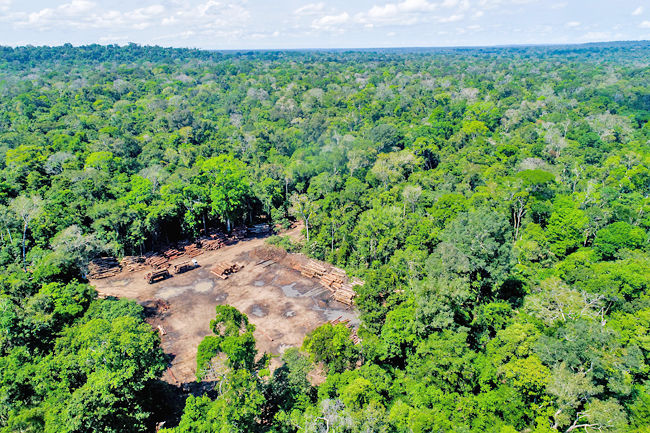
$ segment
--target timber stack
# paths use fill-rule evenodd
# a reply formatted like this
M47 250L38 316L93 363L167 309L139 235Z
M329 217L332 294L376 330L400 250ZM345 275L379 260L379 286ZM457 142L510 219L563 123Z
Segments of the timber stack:
M347 327L350 331L350 339L354 343L352 344L357 345L361 343L361 339L358 337L356 329L351 327L351 324L349 323L349 319L347 319L341 320L342 316L339 316L338 318L331 321L326 322L329 323L333 326L335 326L339 324L342 324Z
M198 265L195 260L193 261L188 261L190 260L179 263L173 266L173 270L175 274L179 274L193 269L197 267Z
M246 237L248 229L244 226L240 227L238 227L233 229L231 234L231 238L234 240L238 241L243 239Z
M341 288L334 293L333 298L337 301L345 304L352 307L353 300L356 296L356 292L354 290L352 285L348 284L343 284Z
M211 273L223 279L227 279L229 275L237 272L244 267L232 262L224 262L216 265L212 268Z
M301 265L301 274L310 278L318 277L320 279L327 271L325 267L313 261L309 261L308 265Z
M333 292L342 288L346 275L345 271L339 268L333 267L330 272L321 276L320 280L320 284L327 288Z
M200 255L204 253L204 251L200 249L197 245L198 244L192 244L184 247L185 254L186 254L191 258L193 258Z
M340 276L330 273L328 274L324 274L320 279L320 284L328 289L333 292L341 288L343 284L343 280Z
M222 240L218 238L214 238L216 239L205 239L201 240L202 249L206 251L212 251L220 249L224 244Z
M112 257L100 257L92 260L89 265L89 272L88 277L92 279L100 279L112 277L116 275L122 271L120 265L116 259Z
M145 258L141 256L126 256L121 260L121 265L122 269L128 272L133 272L143 270L145 269Z
M333 326L335 326L339 324L343 324L347 327L349 328L350 327L349 323L349 319L340 320L342 319L342 316L339 316L339 317L333 320L326 322L329 323Z
M149 284L153 284L154 282L161 281L171 276L167 270L168 269L163 269L159 270L155 270L148 273L146 275L144 278Z
M351 282L346 284L347 277L346 273L343 269L332 267L329 273L323 265L311 260L305 265L301 265L301 274L310 278L318 277L320 281L320 284L328 289L333 293L332 297L337 301L347 305L352 306L356 293L353 287L356 285L362 285L365 283L361 280L355 277Z
M154 269L167 268L169 265L169 259L166 257L158 253L148 253L144 256L146 257L145 263L150 266Z
M173 260L177 258L179 258L185 255L185 251L181 249L173 248L171 248L163 252L163 255L169 260Z
M355 346L361 343L361 339L358 337L356 329L353 329L351 333L350 338Z

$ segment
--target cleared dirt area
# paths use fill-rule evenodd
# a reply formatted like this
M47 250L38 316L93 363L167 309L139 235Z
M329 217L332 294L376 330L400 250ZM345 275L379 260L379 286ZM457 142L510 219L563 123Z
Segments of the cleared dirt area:
M155 327L161 325L167 334L162 336L162 347L171 359L171 368L165 373L164 380L170 383L195 381L196 351L199 344L206 335L213 335L208 324L215 317L215 305L225 304L233 306L248 316L250 322L256 325L255 335L259 353L268 352L274 355L280 355L288 348L301 346L304 336L310 331L324 323L340 316L350 319L351 324L356 325L358 321L356 314L344 305L330 299L331 292L319 284L318 280L302 276L298 270L301 262L307 260L303 256L295 255L269 257L263 238L241 240L236 244L203 254L196 258L200 267L157 283L149 284L143 279L147 271L129 273L123 272L115 277L91 282L99 291L114 296L135 299L146 307L152 307L155 299L165 300L166 311L147 308L151 315L147 320ZM212 266L225 261L233 261L245 267L225 280L210 273ZM272 370L282 363L278 356L271 360ZM186 259L180 258L171 263L179 263ZM274 258L275 262L269 264L267 258Z

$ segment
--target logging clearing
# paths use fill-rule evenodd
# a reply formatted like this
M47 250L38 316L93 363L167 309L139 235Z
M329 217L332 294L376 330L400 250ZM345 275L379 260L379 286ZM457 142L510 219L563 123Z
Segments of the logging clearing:
M342 270L310 260L299 254L288 254L282 250L264 245L264 238L237 239L233 236L223 239L213 233L214 238L201 241L201 266L188 272L168 274L169 272L192 264L187 247L196 244L176 245L136 258L122 259L122 269L110 277L92 281L103 296L126 297L138 300L151 314L147 320L161 336L163 349L172 359L169 370L163 377L170 383L195 381L196 350L203 337L211 333L209 323L214 317L214 306L227 303L245 313L257 328L254 334L261 356L264 351L278 356L290 347L300 347L306 333L331 320L343 321L350 326L351 338L355 343L357 315L350 307L354 296L342 297L337 295L345 286L353 284ZM152 284L142 278L150 273L166 273L166 277ZM279 358L272 358L271 369L280 366ZM314 270L314 277L307 276L309 270ZM265 229L250 230L255 234Z

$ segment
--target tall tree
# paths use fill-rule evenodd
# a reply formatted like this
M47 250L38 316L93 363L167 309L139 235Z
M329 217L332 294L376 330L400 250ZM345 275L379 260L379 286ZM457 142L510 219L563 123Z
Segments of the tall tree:
M26 236L29 226L35 219L39 217L43 209L43 200L37 196L26 197L28 196L20 196L11 201L11 208L21 220L23 224L22 247L23 270L26 272Z

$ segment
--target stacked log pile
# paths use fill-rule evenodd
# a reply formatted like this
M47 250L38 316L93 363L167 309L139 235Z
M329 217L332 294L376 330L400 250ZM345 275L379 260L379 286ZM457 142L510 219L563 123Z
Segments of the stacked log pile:
M356 329L353 329L350 336L350 339L353 341L354 345L357 345L361 343L361 339L358 337Z
M325 267L313 261L309 261L308 265L301 265L301 274L310 278L318 277L320 279L327 271Z
M195 263L188 260L174 265L173 270L175 274L179 274L190 270L195 268L198 264L199 263Z
M155 252L153 253L149 253L145 254L146 259L145 263L155 269L167 268L169 265L169 259L165 256L164 256L159 253Z
M185 255L185 253L184 249L180 249L181 248L180 246L178 250L177 248L171 248L163 252L163 255L169 260L173 260L177 258L179 258Z
M356 345L360 344L362 340L358 337L356 329L352 328L350 324L348 319L341 320L342 316L341 316L336 319L331 321L326 322L334 326L341 324L345 325L349 330L350 328L350 340L352 340L353 344Z
M143 270L145 269L145 258L141 256L126 256L121 260L121 265L122 269L128 272L133 272Z
M225 235L225 234L217 230L210 230L207 236L204 236L204 238L215 239L219 239L224 240L226 236Z
M167 269L158 269L160 270L155 270L150 272L146 274L144 278L149 284L153 284L155 282L164 280L170 277L170 275Z
M122 271L120 265L116 259L112 257L100 257L102 258L97 258L91 261L89 265L89 272L88 277L92 279L100 279L112 277L116 275Z
M349 323L349 319L340 320L342 319L342 316L337 317L339 318L326 322L329 323L333 326L335 326L339 324L343 324L347 327L349 328L350 327Z
M148 265L154 270L165 269L170 266L170 261L183 257L195 258L207 251L215 251L228 244L235 243L245 238L248 229L244 227L234 228L230 236L214 230L207 236L201 238L197 243L181 242L175 246L171 245L161 252L150 252L142 256L125 256L120 263L113 257L104 257L93 260L89 265L89 278L98 279L107 278L115 276L123 270L127 272L134 272L145 270ZM261 224L254 227L253 232L262 233L269 230L268 224Z
M337 289L333 296L336 301L343 303L349 306L352 306L353 300L357 295L354 286L363 286L365 282L355 277L349 284L342 284L340 288Z
M339 268L332 267L330 273L322 275L320 281L321 285L327 288L331 291L334 292L341 289L344 283L346 276L345 271Z
M320 280L320 284L328 289L333 292L341 288L343 284L343 278L338 275L332 273L328 273L330 274L325 274L321 276Z
M353 288L351 284L343 284L341 288L334 293L333 298L337 301L345 304L352 307L353 300L356 296L356 293Z
M222 240L217 238L218 239L207 239L201 240L202 249L205 251L212 251L220 249L224 244Z
M241 226L243 227L238 227L233 229L231 234L231 238L237 241L241 240L245 238L248 230L245 226Z
M229 236L219 231L212 230L207 236L204 236L196 243L191 244L186 241L176 244L167 246L162 252L150 252L142 256L127 256L122 259L121 264L121 268L129 272L133 272L145 270L148 265L154 270L165 269L170 266L170 261L183 257L194 258L205 253L207 251L214 251L219 249L226 245L234 243L245 238L248 230L246 227L236 227ZM120 272L120 269L112 269L120 266L114 258L115 263L109 266L101 261L108 258L101 258L96 264L91 263L89 277L92 278L105 278L113 276ZM256 226L251 230L256 233L262 233L269 230L268 224L261 224Z
M214 266L211 271L211 273L223 279L227 279L229 275L237 272L244 267L232 262L224 262Z
M193 258L200 255L204 253L205 252L196 245L198 244L192 244L184 247L185 254L186 254L191 258Z
M346 284L345 282L347 278L345 271L339 268L331 267L329 274L325 267L313 261L309 261L309 263L301 266L301 274L310 278L318 277L320 281L320 284L333 292L332 296L336 301L352 306L356 293L352 286L365 284L362 280L355 278L350 283Z

